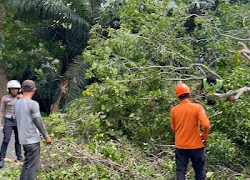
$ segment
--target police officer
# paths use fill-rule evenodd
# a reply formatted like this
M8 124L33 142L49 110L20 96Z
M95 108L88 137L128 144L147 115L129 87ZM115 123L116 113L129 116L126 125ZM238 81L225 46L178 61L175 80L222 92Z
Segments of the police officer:
M1 169L4 165L4 160L8 146L11 136L13 129L15 136L15 148L17 159L17 160L21 161L22 160L21 147L20 143L19 143L17 126L14 114L14 106L16 102L17 99L21 97L20 91L21 87L21 84L16 80L12 80L7 83L7 90L9 94L4 96L3 97L1 101L0 112L0 125L3 129L3 141L1 146L0 157L0 167Z

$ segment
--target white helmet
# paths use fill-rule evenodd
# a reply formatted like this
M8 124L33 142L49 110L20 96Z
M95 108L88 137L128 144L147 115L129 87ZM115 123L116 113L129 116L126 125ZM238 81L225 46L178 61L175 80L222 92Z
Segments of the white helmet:
M15 80L10 80L7 84L7 91L11 88L16 88L20 89L21 87L21 83L20 85L19 81Z

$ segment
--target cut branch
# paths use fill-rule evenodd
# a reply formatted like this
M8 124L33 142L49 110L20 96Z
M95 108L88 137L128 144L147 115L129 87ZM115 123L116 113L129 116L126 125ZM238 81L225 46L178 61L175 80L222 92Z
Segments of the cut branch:
M208 72L213 75L217 78L222 79L222 77L208 67L206 65L198 63L194 63L196 64L192 64L188 67L178 67L177 70L183 70L187 69L187 70L192 68L195 67L200 67L204 69Z
M164 68L169 69L167 68L172 69L174 70L172 71L187 70L192 69L194 67L198 67L199 69L202 73L203 74L205 73L204 70L213 75L217 78L222 79L222 77L212 70L207 66L203 64L197 63L193 64L192 64L188 67L182 67L166 66L156 66L140 67L136 67L130 68L131 70L136 69L151 69L155 68L166 69Z
M216 25L215 26L214 28L217 33L221 36L228 37L232 39L234 39L240 41L250 41L250 38L244 38L246 39L242 38L236 37L232 35L222 33Z
M233 98L233 101L237 101L241 95L245 93L246 92L250 92L250 87L244 87L239 89L235 91L233 91L231 90L223 94L218 93L214 93L214 97L215 96L221 99L228 99Z
M239 48L241 49L238 50L238 54L240 58L241 59L246 62L249 63L250 63L250 51L246 45L242 42L238 42Z
M197 80L201 80L205 78L203 77L191 77L189 78L173 78L163 79L166 81L184 81Z

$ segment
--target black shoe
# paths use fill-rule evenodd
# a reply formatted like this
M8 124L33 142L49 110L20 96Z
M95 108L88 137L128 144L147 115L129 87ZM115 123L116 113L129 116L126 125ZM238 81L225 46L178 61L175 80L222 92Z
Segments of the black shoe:
M0 168L3 168L4 166L4 159L0 160Z

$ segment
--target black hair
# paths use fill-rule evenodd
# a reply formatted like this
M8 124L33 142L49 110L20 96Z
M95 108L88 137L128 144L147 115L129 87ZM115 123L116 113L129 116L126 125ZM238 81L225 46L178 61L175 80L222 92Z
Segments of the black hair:
M188 93L184 93L186 94L183 94L178 97L180 99L178 100L183 100L187 98L190 98L190 94Z
M15 88L13 89L18 89L18 95L21 91L21 89L20 88ZM11 90L9 90L13 88L8 88L8 93L11 94Z
M216 77L214 76L208 76L207 78L207 82L210 84L216 84L217 80L216 82Z

